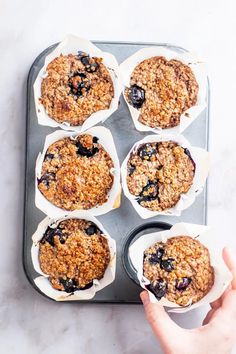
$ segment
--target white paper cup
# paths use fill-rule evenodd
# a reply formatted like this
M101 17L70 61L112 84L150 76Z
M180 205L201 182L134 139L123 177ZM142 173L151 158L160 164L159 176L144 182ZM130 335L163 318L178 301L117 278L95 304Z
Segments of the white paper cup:
M208 226L186 223L177 223L169 230L151 233L142 236L135 241L129 248L129 254L130 260L137 272L137 277L142 288L146 290L146 285L150 284L149 280L143 276L143 255L145 250L157 242L165 242L170 238L176 236L189 236L196 239L209 249L210 258L212 267L213 265L215 277L214 284L210 291L199 301L193 304L190 304L186 306L180 306L175 303L168 301L164 296L158 301L154 294L148 290L150 299L151 302L160 304L170 308L169 312L183 313L200 306L208 304L216 300L221 296L232 280L232 276L222 259L221 252L215 248L215 239L210 228Z
M72 35L67 35L59 45L45 58L45 62L36 79L34 85L35 106L39 124L52 127L59 127L65 130L71 130L79 132L82 132L95 125L100 122L104 122L118 107L120 94L122 89L119 66L115 57L111 53L103 52L91 42L89 40ZM42 81L47 75L47 65L54 59L62 54L65 55L72 54L76 55L79 50L83 51L91 56L103 58L103 62L110 74L114 88L114 96L111 102L109 109L97 111L90 116L81 126L72 126L68 123L59 123L55 120L49 117L44 107L39 100L41 96L41 87Z
M106 213L115 208L119 207L119 198L121 193L120 178L120 168L119 161L116 150L113 138L111 132L107 128L98 126L90 129L85 132L79 134L75 132L67 132L62 130L58 130L53 133L46 136L44 147L42 153L39 153L38 157L36 161L35 176L35 203L38 208L47 215L52 218L57 217L61 217L66 214L70 215L71 211L64 210L54 205L44 197L44 195L39 191L38 186L37 179L41 177L41 173L43 161L47 150L50 145L57 141L66 137L75 137L81 134L90 134L99 138L99 142L109 154L114 163L114 167L111 172L112 172L114 178L112 187L108 195L108 200L103 204L84 211L90 214L95 215L101 215Z
M186 209L191 206L194 202L197 195L201 193L204 187L205 182L208 175L210 164L209 153L205 150L201 148L196 147L192 147L188 141L181 135L163 135L149 135L134 144L127 156L123 162L121 168L122 185L125 196L129 199L137 213L144 219L145 219L159 215L180 216L182 211ZM127 184L127 167L128 161L132 153L135 153L142 144L156 142L162 142L164 141L173 141L177 143L184 148L187 148L190 152L192 158L196 165L195 172L192 185L188 192L181 195L180 199L175 206L169 209L162 211L152 211L148 209L143 207L137 202L136 197L130 193Z
M199 115L206 106L207 80L205 65L195 54L187 52L179 53L161 46L154 46L141 49L124 61L120 66L123 85L123 95L131 114L136 129L140 131L152 131L159 134L163 132L166 134L179 134L183 132ZM159 128L161 127L152 128L138 121L140 111L129 104L124 94L125 88L130 86L130 79L133 71L137 65L146 59L148 59L155 56L164 56L167 60L176 59L187 65L192 69L199 87L198 95L196 104L183 113L180 118L180 124L175 127L165 129Z
M51 219L47 216L38 226L36 232L32 235L33 244L31 250L31 255L34 268L37 273L42 275L34 279L36 286L45 294L49 297L57 301L72 300L87 300L93 298L97 292L107 286L113 282L115 278L116 266L116 243L114 239L112 239L101 223L93 216L80 211L76 211L72 213L71 212L70 216L67 215L59 219ZM106 270L102 279L93 281L93 285L91 288L84 290L78 290L73 293L68 293L64 291L60 291L53 288L48 278L48 275L42 272L39 262L39 242L42 238L48 226L52 227L58 225L62 220L71 219L83 219L91 221L98 226L98 227L102 232L104 237L108 240L108 244L110 252L110 262Z

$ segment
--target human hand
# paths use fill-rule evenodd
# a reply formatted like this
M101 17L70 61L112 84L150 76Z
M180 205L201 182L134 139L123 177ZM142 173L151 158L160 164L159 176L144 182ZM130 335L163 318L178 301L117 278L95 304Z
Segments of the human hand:
M230 285L219 299L211 304L211 308L204 320L202 327L191 329L183 329L174 322L165 311L163 305L150 303L148 291L143 291L140 295L146 314L147 319L160 343L165 354L229 354L231 351L236 340L236 263L228 249L224 247L223 252L223 258L226 265L232 273L233 279Z

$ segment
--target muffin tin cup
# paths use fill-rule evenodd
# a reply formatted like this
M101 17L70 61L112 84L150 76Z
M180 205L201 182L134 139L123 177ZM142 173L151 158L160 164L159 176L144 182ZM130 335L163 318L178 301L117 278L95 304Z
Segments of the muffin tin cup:
M98 126L90 129L85 132L79 134L75 132L67 132L62 130L58 130L53 133L46 136L44 147L42 153L39 153L38 157L36 161L35 174L35 206L43 212L48 216L52 218L58 217L62 217L65 215L70 215L73 211L68 211L60 208L54 205L44 197L42 193L39 191L38 186L37 179L41 177L41 173L44 157L49 146L55 142L66 137L75 137L81 134L90 134L99 138L99 142L105 149L108 152L112 159L114 164L114 167L111 172L112 172L114 179L112 187L109 193L107 202L102 205L87 210L83 210L84 213L88 213L94 215L101 215L106 213L120 206L121 185L120 184L120 167L116 149L113 138L111 132L107 128Z
M67 35L64 39L50 54L46 56L44 66L40 71L36 79L33 87L34 89L34 95L36 112L38 119L38 123L41 125L53 127L59 127L65 130L72 130L78 132L82 132L90 128L100 122L104 122L113 112L117 110L119 102L119 98L122 90L121 77L118 63L114 55L101 50L91 42L89 40L72 35ZM65 55L72 54L76 55L79 50L96 57L103 58L103 62L110 74L114 88L114 96L111 102L109 109L101 110L91 114L81 126L72 126L68 123L59 123L48 115L44 107L40 102L42 81L47 75L46 67L54 59L62 54Z
M149 280L143 276L143 256L145 249L146 249L155 243L160 241L165 242L170 238L176 236L189 236L193 238L197 238L200 242L208 248L210 257L212 267L213 265L215 277L214 284L210 291L198 302L183 307L169 301L164 296L158 301L152 292L148 291L149 295L150 301L154 303L158 303L169 308L169 312L183 313L200 306L208 304L216 300L221 296L232 280L232 276L225 264L219 251L214 248L214 236L211 230L208 226L185 223L178 223L173 225L170 230L156 232L143 235L134 241L128 249L129 262L131 265L132 269L136 270L136 279L138 279L140 286L146 290L146 285L150 284Z
M101 223L93 216L83 212L76 211L59 219L51 219L47 217L39 224L36 231L32 237L33 242L31 250L31 254L33 266L36 272L41 275L33 280L40 291L52 299L57 301L84 300L88 300L93 298L97 292L107 286L113 282L115 278L116 266L116 243L114 239L112 239ZM39 242L42 238L48 226L52 227L55 226L62 221L70 218L79 219L83 219L91 221L99 227L99 228L104 234L103 236L107 239L110 251L111 259L102 279L93 281L93 285L91 288L84 290L79 290L72 293L68 293L64 291L59 291L53 288L48 279L48 275L42 272L39 262Z
M153 222L148 222L144 224L139 225L129 232L129 233L126 240L125 240L122 252L122 258L123 266L126 272L132 281L138 285L140 285L139 280L137 277L137 272L133 265L132 261L131 261L129 253L129 249L134 242L140 237L145 234L146 236L150 233L157 232L165 230L169 230L172 226L171 224L165 222L157 221L151 221Z
M203 189L209 172L210 164L210 160L209 153L205 150L201 148L191 146L187 139L186 139L181 135L163 135L149 135L134 144L127 156L123 162L121 168L122 185L125 196L129 199L137 213L144 219L145 219L159 215L176 216L180 216L182 211L186 209L191 206L194 202L197 195L201 193ZM127 184L127 164L131 154L136 152L139 146L146 143L169 141L169 140L173 141L177 143L184 148L186 148L190 151L192 159L195 163L196 167L192 185L188 192L181 195L180 199L177 204L173 207L164 211L152 211L148 209L141 206L137 201L137 196L132 195L129 191Z
M159 46L153 46L141 49L124 61L120 66L121 75L123 84L123 96L129 108L136 129L143 132L152 131L158 134L162 132L169 134L180 134L196 119L207 105L206 94L207 96L207 76L204 62L199 59L195 54L188 52L181 53ZM155 56L164 56L167 60L176 59L189 66L192 70L199 86L199 90L196 104L183 113L180 118L180 124L175 127L165 129L159 128L161 127L152 128L138 121L140 111L129 104L124 94L125 88L130 86L130 79L133 71L137 65L146 59L148 59Z

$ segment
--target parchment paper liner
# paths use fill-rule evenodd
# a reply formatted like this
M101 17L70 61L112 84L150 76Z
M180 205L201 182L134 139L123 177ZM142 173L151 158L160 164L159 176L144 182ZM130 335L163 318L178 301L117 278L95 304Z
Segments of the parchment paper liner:
M125 196L130 200L137 213L144 219L145 219L159 215L180 216L182 211L192 205L195 200L196 196L202 192L209 170L210 161L209 158L209 153L205 150L201 148L196 147L192 147L188 141L181 135L148 135L143 139L134 144L127 156L122 164L121 169L122 185L124 192ZM176 205L171 208L161 212L148 210L148 209L143 207L136 201L137 197L133 195L129 192L126 179L127 177L127 164L130 156L132 152L136 152L139 146L145 143L167 141L170 140L176 142L183 147L186 148L190 151L192 159L193 159L196 165L195 175L193 180L193 184L187 193L181 195L180 199Z
M67 35L59 45L45 58L45 62L36 79L34 85L35 106L39 124L54 127L59 127L65 130L71 130L81 132L95 125L100 122L104 122L113 112L117 110L122 87L119 66L115 57L110 53L104 52L94 45L89 40L72 35ZM68 123L63 123L61 124L48 116L44 107L39 100L41 96L41 85L42 81L47 75L46 69L48 64L54 59L62 54L64 55L71 54L76 54L79 50L83 51L92 56L103 58L103 62L109 71L114 87L114 96L111 102L109 109L99 111L94 113L80 126L72 126Z
M124 61L120 66L121 73L123 84L123 92L124 98L129 108L136 129L140 131L152 131L156 133L161 133L161 131L166 134L178 134L183 132L199 115L206 106L207 79L205 65L202 61L199 60L195 54L187 52L181 53L159 46L154 46L141 49ZM130 78L133 71L138 64L144 60L154 56L164 56L167 60L176 59L188 65L192 70L195 76L199 86L199 90L196 105L195 105L184 112L181 116L179 126L165 129L159 127L155 128L152 128L138 121L140 111L128 103L124 93L125 88L130 86Z
M44 293L51 298L57 301L72 300L87 300L93 298L97 292L107 286L113 282L115 278L116 264L116 243L114 239L112 239L101 223L97 219L91 215L82 211L75 211L69 216L65 216L59 219L51 219L47 216L38 226L36 232L32 235L33 244L31 250L31 255L34 268L37 273L42 275L34 279L36 286ZM111 259L109 264L106 270L103 278L99 280L94 280L94 284L91 288L84 290L78 290L73 293L67 293L64 291L59 291L53 288L46 274L42 272L39 262L39 242L42 238L44 233L48 226L56 225L63 220L69 219L71 218L80 219L84 219L89 220L96 224L99 228L104 234L103 236L108 240L109 250L110 248Z
M113 138L111 133L106 127L94 127L82 133L71 132L67 132L62 130L58 130L53 133L46 136L43 152L39 153L38 157L36 161L35 178L35 203L38 208L50 217L61 217L65 215L69 215L71 212L57 207L45 198L38 188L37 179L41 177L41 173L42 165L47 149L51 144L58 140L71 136L75 137L82 134L86 133L90 134L99 138L99 142L105 149L110 155L113 161L114 165L114 169L112 171L114 178L113 185L109 193L107 202L100 206L94 207L90 209L83 211L89 213L93 215L101 215L106 213L115 208L119 208L119 204L117 203L117 199L121 192L120 179L120 168L119 161L116 150Z
M224 263L220 251L215 249L215 240L211 230L208 226L186 223L177 223L169 230L152 233L144 235L137 239L129 248L129 254L131 261L137 272L137 276L141 287L147 290L144 285L150 284L149 280L143 276L143 254L146 249L155 243L161 241L165 242L170 238L174 236L190 236L197 239L208 248L210 254L211 264L213 266L215 275L215 282L208 294L199 301L191 305L191 303L184 307L178 305L169 301L164 296L159 302L156 298L149 290L150 301L154 303L159 303L170 308L169 312L183 313L203 305L213 302L221 296L229 284L232 279L232 275Z

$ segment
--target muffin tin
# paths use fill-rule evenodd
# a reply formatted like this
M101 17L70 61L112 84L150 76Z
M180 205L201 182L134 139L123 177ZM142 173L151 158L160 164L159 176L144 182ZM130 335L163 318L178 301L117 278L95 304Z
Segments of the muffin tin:
M41 211L36 208L34 201L34 175L35 161L40 150L41 152L44 142L45 136L53 131L52 128L38 125L35 109L33 91L33 84L38 74L44 63L45 57L57 46L55 44L44 51L37 57L30 70L27 85L27 106L26 129L26 151L25 184L24 220L23 241L23 264L26 276L34 288L43 295L34 283L34 279L37 275L33 267L31 257L32 236L38 224L45 216ZM131 281L126 272L127 266L123 267L123 262L126 258L127 247L124 247L127 236L134 227L141 226L146 233L149 232L150 225L145 225L141 219L132 207L128 199L126 199L122 193L121 207L97 218L101 221L117 243L117 268L115 281L110 285L97 293L95 297L88 302L95 303L140 303L139 294L141 288ZM127 106L121 96L119 109L104 123L104 126L110 129L115 142L120 162L122 162L130 149L135 142L145 137L149 133L141 133L135 129L134 125ZM205 224L207 215L207 186L206 186L193 205L182 213L181 217L162 216L150 219L154 224L150 231L159 230L162 228L158 221L166 222L171 224L182 221L187 222L192 222L200 224ZM186 51L182 48L165 44L101 42L94 42L99 48L115 55L119 63L140 49L152 45L165 47L180 53ZM186 130L184 135L194 145L207 149L208 145L209 101L209 83L207 89L207 104L206 108L200 115L196 121Z

